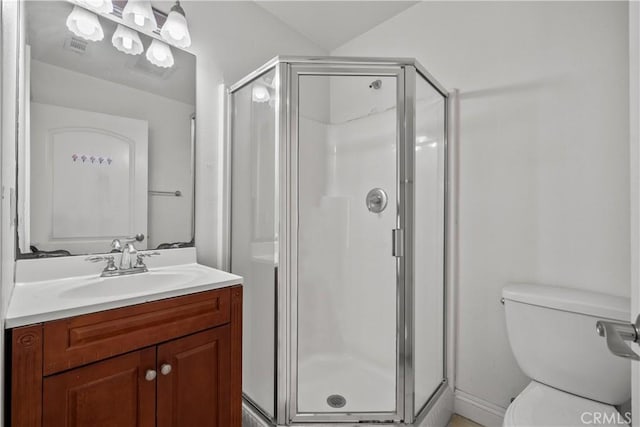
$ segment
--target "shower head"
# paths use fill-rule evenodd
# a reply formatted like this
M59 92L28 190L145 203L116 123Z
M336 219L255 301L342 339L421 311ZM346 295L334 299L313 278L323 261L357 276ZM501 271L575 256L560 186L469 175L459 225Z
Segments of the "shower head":
M382 81L378 79L378 80L373 81L368 87L376 90L380 89L382 85Z

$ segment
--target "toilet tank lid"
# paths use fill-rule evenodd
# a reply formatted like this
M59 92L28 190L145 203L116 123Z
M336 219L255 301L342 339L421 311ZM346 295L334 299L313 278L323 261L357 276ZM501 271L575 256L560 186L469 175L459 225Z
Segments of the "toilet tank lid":
M550 308L558 310L583 314L601 318L606 318L626 322L630 320L630 299L601 293L564 287L532 284L509 284L503 288L502 295L505 300L513 301Z

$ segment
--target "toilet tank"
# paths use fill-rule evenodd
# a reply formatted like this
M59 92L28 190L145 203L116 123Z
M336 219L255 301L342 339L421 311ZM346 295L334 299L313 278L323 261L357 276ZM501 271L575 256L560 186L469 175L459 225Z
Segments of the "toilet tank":
M631 361L610 354L605 339L596 334L596 321L602 319L628 323L630 318L630 299L568 288L526 284L512 284L503 288L504 307L509 341L514 355L520 367L527 376L536 381L579 396L613 405L623 404L631 398Z

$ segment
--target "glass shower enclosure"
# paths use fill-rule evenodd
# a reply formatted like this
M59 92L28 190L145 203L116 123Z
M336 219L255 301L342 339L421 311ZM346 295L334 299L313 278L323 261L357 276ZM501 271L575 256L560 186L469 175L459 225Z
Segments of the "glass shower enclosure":
M447 92L414 59L277 57L229 88L230 238L230 271L244 277L243 388L245 402L272 424L284 425L312 422L372 422L411 423L421 418L445 386L445 217L447 136Z

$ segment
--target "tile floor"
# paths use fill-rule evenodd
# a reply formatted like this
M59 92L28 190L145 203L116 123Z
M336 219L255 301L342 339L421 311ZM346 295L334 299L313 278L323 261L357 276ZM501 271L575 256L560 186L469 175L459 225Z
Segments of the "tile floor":
M483 427L483 426L468 419L456 414L454 414L450 421L448 425L448 427Z

